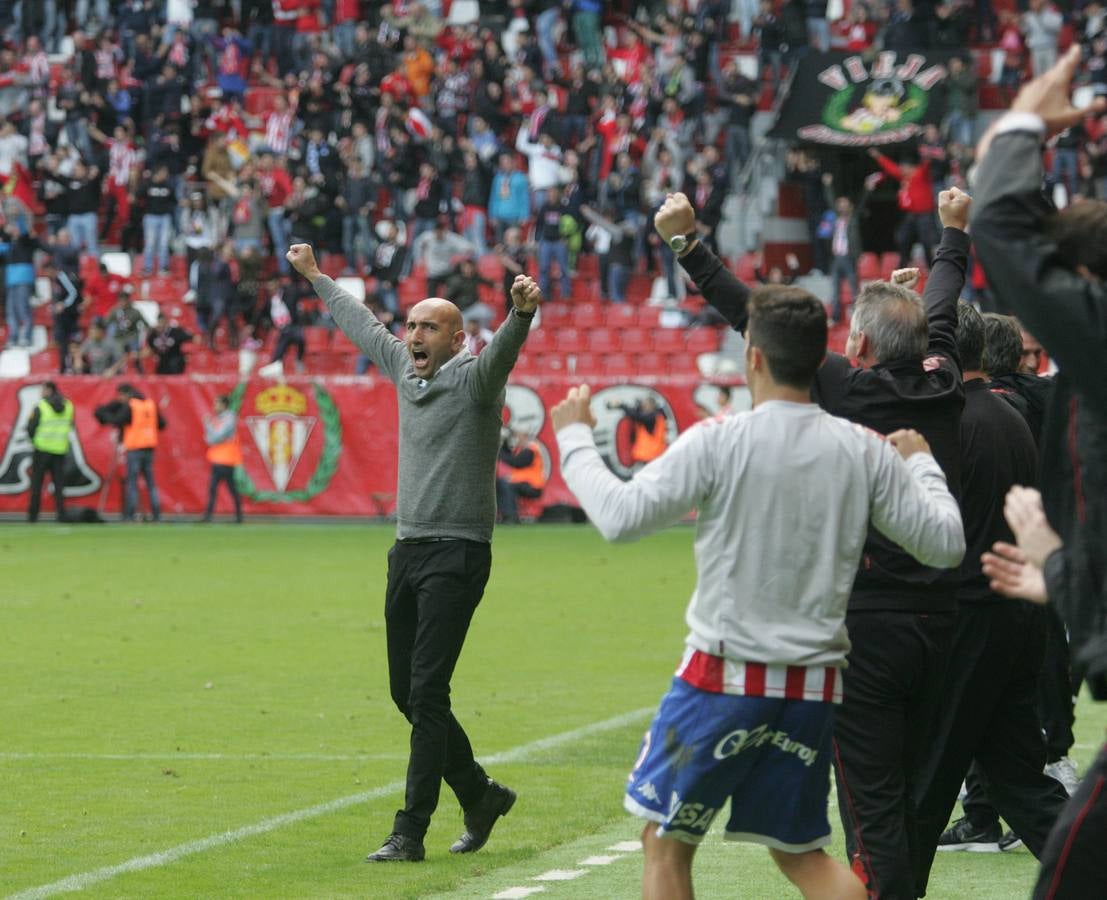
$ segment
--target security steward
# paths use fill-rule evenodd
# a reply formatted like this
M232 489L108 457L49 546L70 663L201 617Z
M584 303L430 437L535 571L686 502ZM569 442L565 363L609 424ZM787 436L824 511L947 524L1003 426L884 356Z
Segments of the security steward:
M536 499L541 496L547 481L545 462L539 445L525 433L516 433L511 444L505 443L500 451L496 486L498 507L501 522L519 524L518 498Z
M53 482L56 513L58 522L65 520L64 487L65 460L70 446L69 434L74 424L74 404L62 395L54 382L48 381L43 384L43 395L28 421L27 428L33 447L31 471L30 502L28 512L28 522L34 522L38 519L44 476L49 471Z
M214 510L218 487L221 481L226 484L234 505L236 522L243 522L241 499L234 478L236 468L242 464L242 453L237 431L237 416L230 406L230 396L221 394L216 400L213 415L204 420L205 440L208 445L205 458L212 465L207 506L202 521L210 523Z
M97 408L95 415L100 423L119 427L121 434L121 441L126 454L126 477L123 510L123 521L134 521L138 491L137 483L139 472L143 475L146 484L153 520L160 521L161 507L153 470L154 455L159 439L159 431L165 428L166 422L156 403L145 396L129 383L119 385L116 400Z

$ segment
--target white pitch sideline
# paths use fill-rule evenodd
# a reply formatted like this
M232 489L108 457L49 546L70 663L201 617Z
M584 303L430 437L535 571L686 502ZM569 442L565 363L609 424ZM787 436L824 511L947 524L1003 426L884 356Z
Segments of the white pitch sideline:
M163 851L131 859L119 864L69 876L49 884L29 888L9 896L6 900L37 900L62 893L79 891L124 874L165 866L182 859L363 803L404 790L405 781L396 781L379 787L324 803L265 819L253 824L181 844ZM480 759L486 765L523 762L532 755L573 743L581 739L642 721L652 716L656 707L646 707L535 741Z

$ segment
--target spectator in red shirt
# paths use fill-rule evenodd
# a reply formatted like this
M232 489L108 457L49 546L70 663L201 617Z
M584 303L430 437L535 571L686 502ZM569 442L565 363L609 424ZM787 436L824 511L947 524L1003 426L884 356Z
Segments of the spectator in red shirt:
M258 184L267 202L267 226L281 276L289 273L289 264L285 258L284 249L290 246L291 238L284 207L287 200L292 191L292 183L284 166L276 166L273 154L263 152L258 160L257 175Z
M878 164L884 173L900 183L897 200L899 208L903 215L896 236L900 257L899 267L910 266L911 251L916 242L922 245L927 263L931 260L936 239L934 219L935 211L934 194L930 170L930 159L920 164L916 160L904 161L898 165L875 149L870 149L869 154Z

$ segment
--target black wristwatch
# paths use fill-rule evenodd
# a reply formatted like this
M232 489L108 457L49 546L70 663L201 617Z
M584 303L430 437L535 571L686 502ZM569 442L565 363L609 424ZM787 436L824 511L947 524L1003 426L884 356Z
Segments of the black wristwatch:
M536 311L529 312L525 312L516 307L512 306L513 314L517 317L525 321L529 321L534 319Z
M684 252L698 237L696 231L688 234L674 236L668 240L668 244L671 250L678 255Z

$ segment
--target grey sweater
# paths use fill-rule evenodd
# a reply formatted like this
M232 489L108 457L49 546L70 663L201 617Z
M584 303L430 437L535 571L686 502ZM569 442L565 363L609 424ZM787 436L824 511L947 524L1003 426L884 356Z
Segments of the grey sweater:
M529 331L529 322L510 314L489 344L477 358L464 347L427 381L415 373L407 348L365 306L326 275L313 280L313 287L344 332L397 386L400 430L397 500L397 537L401 539L458 538L490 543L495 520L495 469L500 444L505 385Z

